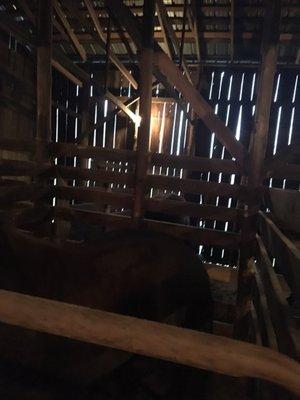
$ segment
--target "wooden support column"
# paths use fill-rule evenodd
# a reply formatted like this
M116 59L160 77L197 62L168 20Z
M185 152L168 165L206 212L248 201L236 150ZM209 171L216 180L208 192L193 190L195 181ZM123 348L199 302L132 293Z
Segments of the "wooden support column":
M53 18L52 5L52 0L39 0L38 32L37 45L37 124L36 139L38 140L36 156L38 162L42 163L44 159L44 145L38 142L47 142L51 141L51 132L52 90L52 68L51 66L52 50Z
M133 219L138 225L143 216L143 203L145 192L146 179L149 163L148 156L151 120L152 87L152 82L153 76L152 72L153 56L154 19L155 11L155 0L150 0L144 3L143 13L144 27L144 31L142 41L143 46L141 51L139 64L140 70L140 80L139 84L140 96L140 108L141 122L138 133L137 144L136 178L135 187L135 197L133 211Z
M79 142L80 145L84 146L88 146L89 144L89 136L91 124L90 109L90 83L86 81L83 85L81 92L81 98L80 100L82 120L81 121L81 132ZM88 160L87 158L83 158L81 159L80 160L80 167L85 168L89 167L88 166Z
M254 256L255 224L255 211L259 211L260 201L259 196L255 196L254 193L260 193L259 187L262 185L263 165L267 144L271 103L272 105L273 83L276 70L278 46L280 29L281 0L268 0L266 3L266 13L264 27L262 47L262 61L260 75L259 89L256 104L255 123L250 151L249 185L253 195L248 202L248 207L252 216L245 216L241 224L242 236L242 243L240 249L237 303L237 317L235 327L235 336L242 339L246 339L248 331L252 296L252 292L253 272L251 268L252 263L251 260Z
M276 72L277 58L280 30L281 2L280 0L267 1L267 6L265 20L262 47L262 61L260 75L259 87L256 104L255 123L254 130L252 134L252 139L250 153L251 172L250 179L250 183L254 186L259 186L262 181L262 169L266 151L268 136L270 112L272 101L274 77Z

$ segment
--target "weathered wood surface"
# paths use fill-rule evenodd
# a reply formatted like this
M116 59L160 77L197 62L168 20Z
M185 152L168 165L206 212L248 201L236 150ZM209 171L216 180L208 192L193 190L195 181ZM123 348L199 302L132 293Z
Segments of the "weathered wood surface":
M261 280L264 288L267 305L278 345L278 349L282 352L294 358L299 359L300 355L299 342L300 344L300 336L297 327L297 322L293 319L292 310L288 304L277 276L273 267L266 248L261 237L257 234L257 265L256 270L257 274L257 278Z
M209 171L214 172L221 172L225 174L238 174L242 172L237 163L231 160L211 159L200 157L191 157L182 155L178 156L158 153L149 153L149 156L153 164L159 166L179 167L185 169L205 172ZM114 149L110 149L88 146L81 146L70 143L52 143L48 146L50 153L54 156L77 156L89 158L103 158L108 160L131 161L135 160L136 156L136 152L131 150ZM11 144L7 142L6 146L19 146L13 142Z
M83 61L86 61L87 59L86 51L80 43L64 13L60 5L57 0L53 0L53 6L55 10L57 15L61 22L64 28L74 47L80 56Z
M149 174L147 178L148 186L160 189L164 189L171 190L181 191L184 193L191 193L198 194L203 193L217 196L232 197L246 197L247 191L245 187L237 185L232 185L225 183L220 183L203 181L198 179L184 179L177 177L168 176L160 175L153 175Z
M126 316L119 315L68 304L0 290L0 318L2 322L87 342L162 359L186 365L239 377L246 376L269 380L277 385L281 385L300 396L300 365L296 362L281 354L262 347L226 338L157 323Z
M259 228L260 234L267 249L272 255L276 259L276 263L279 267L281 272L284 276L290 288L296 304L299 305L300 303L300 251L282 232L268 216L261 211L259 214Z
M277 340L268 305L267 299L266 288L264 285L258 269L255 264L253 264L254 274L255 279L253 301L258 320L259 327L259 331L263 345L272 349L278 352L278 347Z

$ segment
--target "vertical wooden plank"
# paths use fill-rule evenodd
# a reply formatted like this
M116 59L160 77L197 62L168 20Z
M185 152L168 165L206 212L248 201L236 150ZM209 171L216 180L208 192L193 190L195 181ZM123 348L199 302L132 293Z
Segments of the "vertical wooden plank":
M255 126L252 135L252 143L250 156L251 168L251 183L255 186L260 185L262 181L262 167L265 155L267 144L269 124L270 112L272 102L273 84L276 71L279 36L281 9L281 0L275 0L273 1L268 1L267 5L262 46L262 61L260 75L259 89L257 99L255 118Z
M146 177L149 163L148 157L151 117L152 89L152 80L153 76L152 71L154 26L155 4L155 0L151 0L144 2L143 15L144 24L143 47L141 52L139 65L140 67L140 80L139 84L140 94L140 106L141 124L138 132L137 145L136 177L135 186L135 195L133 211L133 219L138 225L141 220L143 215L143 202L145 190Z
M37 128L36 137L38 141L45 141L47 142L51 140L51 118L52 80L52 72L51 68L52 48L53 20L52 4L52 0L39 0L38 32L37 45ZM44 146L41 144L37 146L37 153L36 155L38 162L42 162L43 158L43 152Z
M256 105L255 123L250 151L250 165L249 184L255 191L262 185L262 173L263 165L267 144L274 78L276 71L278 47L280 28L281 6L281 0L266 1L266 10L262 46L261 50L262 54L259 88ZM251 260L254 255L254 232L255 230L253 217L245 216L241 226L242 234L242 243L240 249L239 271L238 284L237 307L237 318L235 326L235 336L242 339L247 339L251 310L252 293L251 289L253 278L253 272L251 266ZM259 209L259 199L248 203L251 210Z

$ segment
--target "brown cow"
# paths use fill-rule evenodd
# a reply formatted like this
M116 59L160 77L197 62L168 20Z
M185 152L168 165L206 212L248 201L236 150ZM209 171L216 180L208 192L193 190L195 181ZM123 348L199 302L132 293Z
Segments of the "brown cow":
M40 239L14 228L5 230L6 244L1 254L6 254L6 261L1 264L2 287L7 289L94 308L160 321L167 321L180 309L186 309L183 325L195 329L204 329L211 320L212 304L208 276L201 262L191 249L180 240L163 234L139 230L113 231L105 234L97 245L80 244L67 241L63 243L52 242L48 239ZM90 382L109 372L129 358L128 354L75 341L16 328L0 325L0 352L2 356L54 375L84 383Z

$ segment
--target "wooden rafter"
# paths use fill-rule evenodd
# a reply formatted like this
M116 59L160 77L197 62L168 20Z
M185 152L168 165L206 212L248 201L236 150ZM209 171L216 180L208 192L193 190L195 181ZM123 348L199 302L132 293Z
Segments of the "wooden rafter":
M139 125L140 123L140 116L135 114L133 111L131 111L129 107L125 104L117 97L108 91L105 93L105 97L115 104L118 108L124 112L136 125Z
M75 76L78 80L82 82L89 81L91 76L76 64L71 61L63 52L57 49L54 49L52 58L56 62L53 64L59 63L62 67L60 72L66 71L66 76L69 80L68 72L69 73Z
M56 12L56 13L60 20L67 34L75 48L78 53L83 61L86 61L87 59L86 53L83 47L80 43L78 39L68 21L60 5L57 0L53 0L53 6Z
M241 143L236 140L233 134L225 124L217 115L215 115L213 110L200 94L170 59L161 49L157 42L154 41L154 54L153 61L155 66L154 71L155 76L160 80L162 74L169 83L177 88L185 100L189 102L197 115L201 118L208 128L215 133L220 142L225 146L233 157L239 162L241 166L246 166L248 155L247 151ZM122 22L138 48L142 50L142 31L141 27L128 7L118 0L107 0L107 5L112 11ZM156 68L160 72L156 75Z
M159 22L161 29L161 31L166 48L166 51L168 55L171 59L174 59L175 58L175 54L173 46L167 33L167 32L163 19L160 7L159 8L157 2L156 4L157 14Z
M98 36L101 42L106 43L106 36L103 31L100 25L99 20L93 7L91 0L84 0L84 2L86 6L90 16L92 20ZM116 55L112 50L110 50L109 55L109 57L112 62L126 78L131 84L136 90L138 86L136 81L129 71L122 63Z
M52 98L52 74L51 65L52 51L53 15L52 0L39 0L38 38L37 55L37 131L36 136L38 140L47 142L51 140L51 120ZM41 161L43 158L43 145L37 147L37 159Z
M172 25L169 19L167 11L164 3L163 0L157 0L157 9L160 13L160 17L165 28L165 30L169 36L178 57L180 58L181 53L182 53L180 44L178 39L175 33ZM185 73L190 83L192 81L188 67L184 57L182 57L182 66Z
M36 25L36 20L35 16L28 5L26 0L18 0L18 3L23 10L25 14L30 21L33 25Z
M195 40L197 60L199 63L201 60L201 48L200 43L199 34L198 17L196 9L196 4L195 0L192 0L191 6L188 10L188 15L189 21Z
M184 98L189 102L197 115L212 132L215 132L217 138L228 150L233 157L243 166L247 160L247 152L241 143L236 140L233 134L220 118L216 115L211 107L194 87L191 83L190 84L181 72L163 52L156 52L154 56L154 64L158 66L159 69L168 79L181 93Z
M234 58L234 41L235 23L235 0L231 0L230 17L230 58L232 62Z

